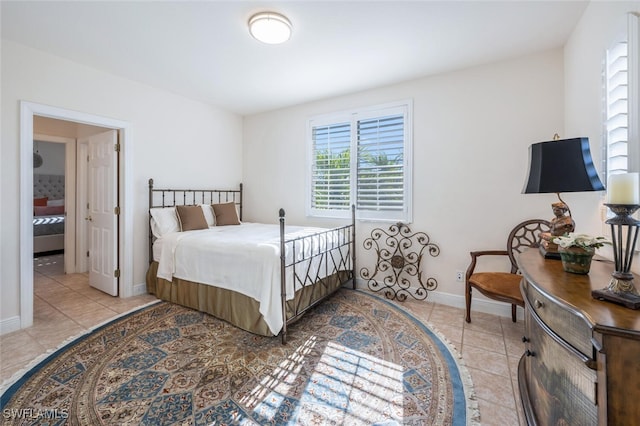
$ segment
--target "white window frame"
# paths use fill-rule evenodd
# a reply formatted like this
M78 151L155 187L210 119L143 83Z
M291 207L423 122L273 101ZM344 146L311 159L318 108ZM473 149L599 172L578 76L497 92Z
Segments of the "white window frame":
M350 133L351 131L350 149L351 153L357 152L357 121L401 113L404 117L403 171L404 177L403 196L404 200L403 209L396 212L388 211L378 211L359 209L356 201L357 191L357 155L350 155L350 204L356 204L356 219L363 221L383 221L412 223L412 188L413 174L412 170L413 158L413 134L412 129L413 101L409 99L395 102L328 114L314 116L309 119L307 125L307 163L306 186L306 213L309 217L332 218L349 218L351 214L351 209L337 210L316 209L312 207L314 147L313 142L313 128L347 122L351 123Z

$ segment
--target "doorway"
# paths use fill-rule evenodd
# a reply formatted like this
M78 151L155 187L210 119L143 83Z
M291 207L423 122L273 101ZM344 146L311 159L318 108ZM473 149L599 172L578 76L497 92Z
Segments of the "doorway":
M30 327L33 321L33 225L31 220L33 208L33 131L34 117L44 117L116 130L120 137L120 161L116 173L120 188L116 203L120 208L119 227L116 235L117 263L120 269L118 287L119 298L133 295L133 213L132 204L131 150L132 140L130 123L105 117L29 102L21 101L20 108L20 230L20 328Z
M118 164L119 153L116 149L118 138L118 130L43 117L35 115L34 120L35 151L40 161L34 164L34 200L48 206L34 208L34 213L40 213L34 217L34 254L62 250L64 254L57 256L57 262L64 261L64 273L89 273L89 285L113 296L118 296L117 279L117 238L118 215L113 214L119 191L116 172ZM60 216L46 216L56 213ZM60 211L52 209L65 209Z
M44 208L34 206L34 254L64 251L64 270L67 274L76 272L75 265L75 236L74 232L76 224L75 205L75 179L76 143L71 131L56 131L48 124L55 121L48 119L42 119L36 116L34 120L34 148L41 161L34 165L34 204L37 199ZM52 218L53 213L61 216ZM62 229L63 235L58 234ZM53 133L59 134L54 137Z

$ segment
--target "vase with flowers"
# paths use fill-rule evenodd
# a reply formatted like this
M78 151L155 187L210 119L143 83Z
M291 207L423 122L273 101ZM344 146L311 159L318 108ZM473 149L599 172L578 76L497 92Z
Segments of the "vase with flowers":
M577 274L588 274L590 269L591 262L597 248L603 247L606 244L610 243L603 237L594 237L586 234L568 233L562 236L556 237L552 241L558 245L558 251L560 255L563 267L565 271Z

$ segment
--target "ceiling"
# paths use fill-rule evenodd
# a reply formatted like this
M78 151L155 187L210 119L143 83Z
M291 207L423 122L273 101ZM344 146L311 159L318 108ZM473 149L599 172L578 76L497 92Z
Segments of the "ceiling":
M246 115L354 92L563 46L587 5L586 1L307 1L149 1L115 2L83 1L1 1L1 38L39 49L123 77L177 93L242 115ZM254 13L268 10L287 15L293 26L292 38L283 45L266 45L255 40L248 34L247 21Z

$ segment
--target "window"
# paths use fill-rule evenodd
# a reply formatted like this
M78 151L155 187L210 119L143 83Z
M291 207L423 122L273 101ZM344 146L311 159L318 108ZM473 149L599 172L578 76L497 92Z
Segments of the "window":
M352 203L356 205L358 219L375 220L411 221L411 102L405 102L316 117L309 120L309 146L310 158L307 211L309 215L320 217L349 217Z
M606 54L606 117L605 121L607 178L613 174L624 173L629 170L628 135L628 62L627 57L628 43L624 41L615 44Z
M623 40L617 42L606 52L605 67L605 113L604 128L605 142L603 146L605 150L605 165L607 181L610 175L640 170L640 140L638 124L640 120L639 114L640 100L638 96L640 73L640 59L637 52L640 51L640 42L638 34L638 16L629 13L627 33Z

